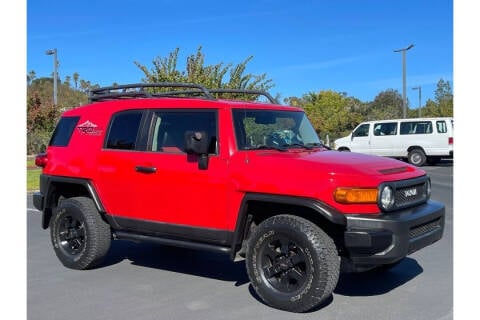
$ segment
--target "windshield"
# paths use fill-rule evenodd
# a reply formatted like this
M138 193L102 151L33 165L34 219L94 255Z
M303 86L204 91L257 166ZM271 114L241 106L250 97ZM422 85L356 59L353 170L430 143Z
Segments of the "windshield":
M292 147L310 148L322 145L316 133L304 112L298 111L258 110L235 109L233 115L237 145L239 150L247 150L268 148L285 150Z

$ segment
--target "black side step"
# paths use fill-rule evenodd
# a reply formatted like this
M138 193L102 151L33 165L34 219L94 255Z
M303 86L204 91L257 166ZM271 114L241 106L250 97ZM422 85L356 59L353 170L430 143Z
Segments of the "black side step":
M115 235L117 239L121 239L140 242L150 242L158 244L186 248L198 250L202 250L220 253L228 254L232 251L230 247L226 247L204 243L194 242L187 241L167 238L163 238L155 236L151 236L120 231L115 231Z

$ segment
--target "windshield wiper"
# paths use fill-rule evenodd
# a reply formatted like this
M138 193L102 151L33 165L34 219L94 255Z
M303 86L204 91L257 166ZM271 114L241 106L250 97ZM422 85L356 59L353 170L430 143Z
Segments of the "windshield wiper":
M274 146L260 145L258 146L245 149L248 150L254 150L271 149L281 151L288 151L286 150L288 149L283 146Z
M314 149L313 148L314 146L309 145L311 144L304 145L306 144L297 143L293 143L291 144L284 144L280 147L288 148L297 147L304 148L308 150Z
M308 143L305 145L312 148L318 147L327 148L325 149L331 150L331 148L327 146L322 143Z

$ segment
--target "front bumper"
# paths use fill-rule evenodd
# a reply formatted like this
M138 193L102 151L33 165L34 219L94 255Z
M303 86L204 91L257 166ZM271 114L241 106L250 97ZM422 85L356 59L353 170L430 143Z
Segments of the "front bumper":
M445 221L445 208L442 203L430 200L419 206L391 213L371 217L363 215L357 215L347 216L347 230L344 236L344 240L348 260L358 269L367 269L371 267L393 263L416 251L421 249L441 239L443 233Z

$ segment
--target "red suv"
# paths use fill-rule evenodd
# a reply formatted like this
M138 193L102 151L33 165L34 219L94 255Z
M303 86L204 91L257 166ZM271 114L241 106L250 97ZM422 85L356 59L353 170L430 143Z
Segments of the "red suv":
M394 265L407 255L440 239L443 233L445 209L443 204L430 200L431 186L430 179L423 170L403 162L383 157L333 151L323 146L303 110L278 104L267 93L237 90L210 90L194 84L157 83L128 85L96 89L90 94L91 104L67 111L62 116L54 132L46 152L37 156L36 163L44 169L40 179L40 192L34 194L34 205L43 212L42 228L49 228L55 253L64 266L75 269L87 269L98 265L109 249L112 239L125 239L228 253L233 260L238 255L245 257L247 272L256 293L268 304L276 308L298 312L307 311L319 305L333 293L341 270L361 271ZM269 99L268 103L221 99L223 93L235 98L244 93L256 97L262 93Z

